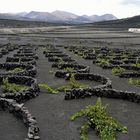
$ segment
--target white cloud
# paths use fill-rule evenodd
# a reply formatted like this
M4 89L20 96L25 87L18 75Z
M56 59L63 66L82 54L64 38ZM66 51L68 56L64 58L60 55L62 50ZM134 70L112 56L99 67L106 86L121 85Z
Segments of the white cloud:
M128 4L135 5L139 5L140 7L140 0L122 0L122 4Z
M97 14L99 15L109 13L113 14L118 17L120 18L137 15L140 14L140 4L140 0L0 0L0 12L19 12L26 11L28 12L33 10L36 11L44 11L51 12L55 10L61 10L75 13L76 14L81 15L85 14L90 15Z

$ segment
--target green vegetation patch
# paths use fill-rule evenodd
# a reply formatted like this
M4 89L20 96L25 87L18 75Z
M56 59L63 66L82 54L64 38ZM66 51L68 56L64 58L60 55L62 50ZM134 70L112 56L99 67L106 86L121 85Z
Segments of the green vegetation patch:
M18 85L14 83L9 83L7 78L5 78L5 80L4 78L1 86L4 92L8 92L12 93L22 91L27 90L30 88L28 86Z
M138 67L139 68L140 67L140 63L132 63L131 66Z
M60 65L65 63L61 57L60 57L58 62Z
M74 70L74 68L69 67L65 67L67 68L64 68L64 72L65 71L69 73L72 73Z
M133 85L140 86L140 79L137 79L129 78L128 83L129 81L129 84Z
M65 91L73 89L83 88L87 88L90 86L83 84L80 83L75 79L74 74L71 74L70 80L68 84L69 85L63 86L58 88L58 90L62 92Z
M112 74L118 76L122 74L124 71L125 73L125 69L120 67L121 66L116 66L118 67L114 67L112 70Z
M58 90L51 88L48 84L44 83L43 84L39 84L39 86L41 89L45 89L46 90L50 93L53 94L58 94L60 92Z
M67 92L65 91L77 88L88 88L88 85L85 85L80 83L75 80L74 74L71 74L71 76L70 80L68 84L64 86L62 86L56 89L51 88L47 83L39 84L39 87L42 89L44 89L48 91L49 93L54 94L58 94L60 92Z
M16 68L14 69L9 71L9 72L14 73L23 72L25 70L21 68Z
M127 133L127 127L124 126L110 116L108 115L107 110L106 111L107 106L103 106L100 98L98 98L95 105L90 105L78 112L74 114L70 117L70 120L74 121L76 118L84 116L85 117L85 121L81 127L80 133L81 137L81 140L88 140L88 133L90 128L94 128L98 135L100 136L101 140L116 140L116 136L118 132L125 133Z
M109 60L105 59L98 58L96 61L96 64L101 65L108 65L109 64Z

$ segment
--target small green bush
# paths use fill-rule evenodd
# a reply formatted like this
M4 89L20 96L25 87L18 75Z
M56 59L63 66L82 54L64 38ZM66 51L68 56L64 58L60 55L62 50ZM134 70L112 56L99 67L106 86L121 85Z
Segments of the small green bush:
M80 83L76 81L74 74L71 74L71 76L69 84L72 89L75 88L87 88L88 86Z
M54 94L58 94L60 92L58 90L51 88L48 84L44 83L43 84L39 84L39 87L48 91L49 93Z
M18 85L14 83L9 83L7 78L5 79L3 79L3 81L2 86L1 86L4 92L8 92L12 93L20 91L28 90L28 87L27 86L19 85Z
M61 57L59 59L59 64L64 64L65 63Z
M129 78L129 84L133 85L140 86L140 79L137 79Z
M74 76L74 74L71 74L71 76L69 82L66 86L62 86L57 89L57 90L61 92L73 89L82 88L86 88L89 86L87 85L82 84L78 82L77 82Z
M101 65L108 65L109 63L110 62L106 59L97 58L99 59L96 60L96 64Z
M127 127L124 126L110 116L108 114L106 108L108 106L103 106L100 98L98 98L96 104L92 106L90 105L78 112L74 114L70 117L70 120L74 121L77 118L83 116L85 119L85 121L81 127L80 133L81 137L81 140L88 140L88 133L90 128L94 128L97 133L100 136L101 140L116 140L116 136L118 132L125 133L127 133Z
M65 91L70 90L76 88L86 88L89 86L80 83L75 80L74 74L71 74L71 76L70 80L68 84L64 86L62 86L56 89L54 89L49 86L47 85L49 84L43 83L44 84L39 84L39 87L46 90L51 93L54 94L58 94L60 92L67 92Z
M72 73L74 70L74 68L73 68L68 67L64 68L64 72L65 71L69 73Z
M138 67L139 68L140 67L140 63L132 63L131 66Z
M113 75L119 76L120 75L124 72L125 72L125 69L120 67L121 66L116 66L118 67L114 67L112 70Z
M9 72L14 73L23 72L25 70L21 68L16 68L14 69L9 71Z

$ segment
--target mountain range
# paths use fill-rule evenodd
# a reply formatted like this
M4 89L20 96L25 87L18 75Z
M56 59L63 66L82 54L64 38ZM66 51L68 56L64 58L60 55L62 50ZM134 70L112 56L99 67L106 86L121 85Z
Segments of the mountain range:
M87 24L95 27L102 27L107 28L105 27L109 28L107 27L111 28L115 28L113 27L117 28L115 27L120 28L140 28L140 15L135 16L116 20L105 21L92 23L93 24Z
M39 21L55 23L60 23L77 24L90 23L102 21L116 20L118 18L111 14L105 14L100 16L98 15L93 15L89 16L85 15L79 16L75 14L68 12L56 10L56 11L50 13L48 12L42 12L32 11L28 13L24 12L14 14L10 13L0 13L0 19L10 19L17 20L34 21Z

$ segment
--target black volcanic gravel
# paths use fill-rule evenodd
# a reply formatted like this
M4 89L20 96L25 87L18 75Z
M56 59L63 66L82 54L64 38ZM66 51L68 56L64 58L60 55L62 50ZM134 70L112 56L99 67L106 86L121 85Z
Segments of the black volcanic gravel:
M62 94L54 95L46 93L48 92L41 91L40 96L34 99L27 102L26 105L29 109L33 115L35 115L39 124L40 130L40 135L42 139L43 140L80 140L79 129L80 131L80 125L82 124L82 120L80 118L76 121L72 122L69 120L69 116L83 108L87 105L91 104L95 104L95 102L97 98L95 97L76 100L66 101L64 99L64 95ZM118 136L118 140L139 140L140 126L139 121L140 123L140 113L139 104L132 103L127 101L102 98L104 104L109 104L108 110L112 116L128 127L129 133L126 135L120 135ZM38 72L39 74L37 78L39 82L43 82L52 83L52 86L57 86L63 84L63 80L58 81L54 79L53 75L49 74L49 69L50 65L47 61L42 55L40 51L39 50ZM95 140L99 140L99 137L96 136L94 131L93 129L89 135L90 140L95 139Z

